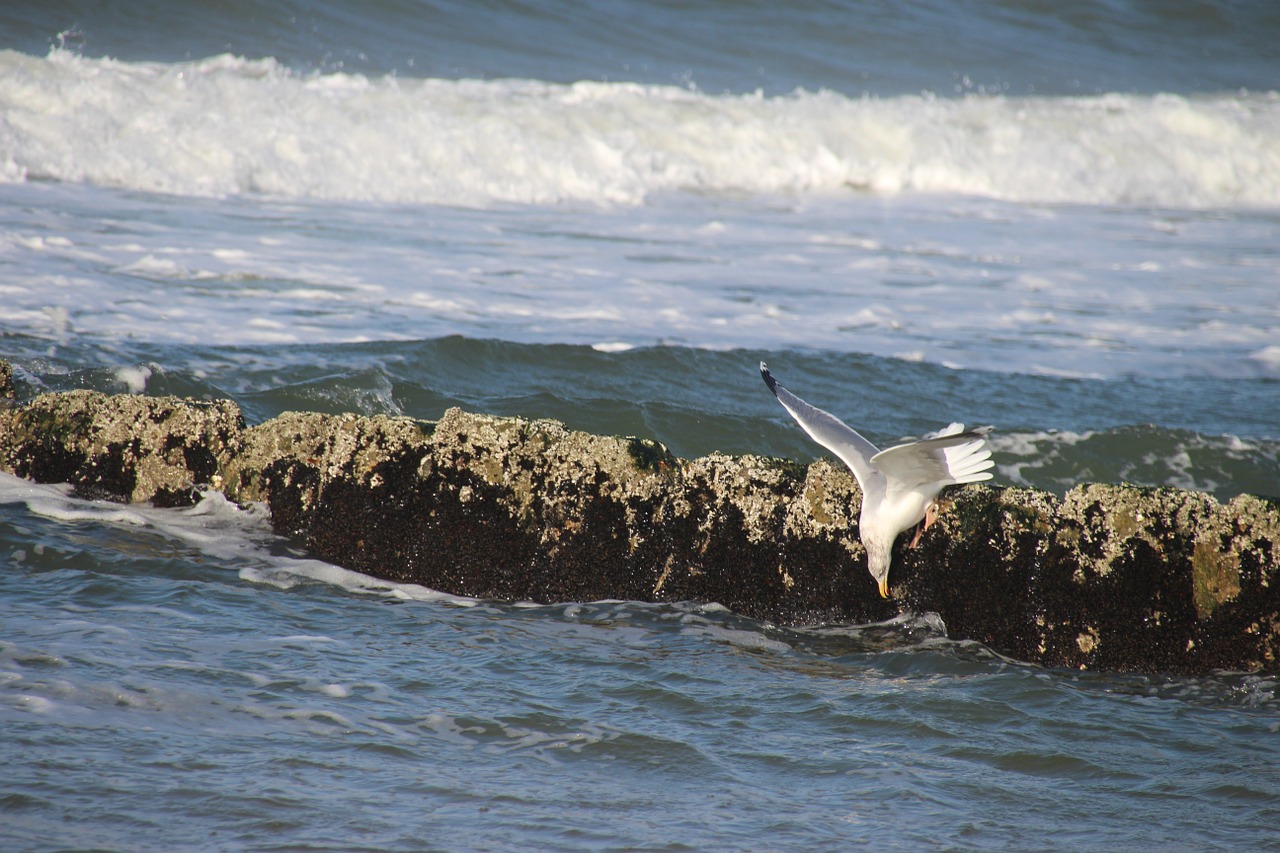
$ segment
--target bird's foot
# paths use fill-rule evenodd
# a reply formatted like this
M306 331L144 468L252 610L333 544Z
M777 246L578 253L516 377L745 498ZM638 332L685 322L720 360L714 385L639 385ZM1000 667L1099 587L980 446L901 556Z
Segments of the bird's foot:
M928 530L938 520L938 516L942 515L942 506L940 502L936 501L931 501L927 507L924 507L924 520L915 530L915 537L911 538L910 548L914 548L920 544L920 537L923 537L925 530Z
M925 516L922 522L917 528L916 532L909 546L912 549L917 548L924 533L936 520L940 511L938 502L936 500L931 502L926 508Z
M925 516L923 522L923 530L927 530L937 519L941 511L941 507L938 501L935 500L930 503L926 509Z

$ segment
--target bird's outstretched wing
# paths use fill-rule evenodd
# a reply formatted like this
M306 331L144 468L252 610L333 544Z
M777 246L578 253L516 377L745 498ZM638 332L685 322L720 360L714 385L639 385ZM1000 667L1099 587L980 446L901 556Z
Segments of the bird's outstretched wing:
M885 476L908 489L931 485L939 486L982 481L993 478L990 470L994 465L984 437L993 429L988 426L965 431L962 424L954 423L927 438L889 448L873 456L870 462L884 472Z
M765 363L760 362L760 371L766 384L786 410L813 439L836 455L851 469L864 493L884 488L884 478L872 463L872 459L878 455L882 455L874 445L835 416L809 405L777 382L770 372Z

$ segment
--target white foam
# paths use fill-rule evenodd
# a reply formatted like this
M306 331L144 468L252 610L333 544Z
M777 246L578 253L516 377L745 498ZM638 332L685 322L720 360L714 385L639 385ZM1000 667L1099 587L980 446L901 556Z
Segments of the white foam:
M444 603L462 607L477 605L478 600L444 593L419 585L385 581L319 560L279 553L286 541L271 531L268 508L261 504L237 505L217 491L204 492L198 504L184 509L162 509L144 505L126 505L76 498L67 484L37 484L0 471L0 504L22 502L35 514L65 523L94 522L144 527L194 547L219 560L243 566L238 572L242 580L287 589L306 583L330 584L355 593L407 600ZM275 638L281 642L333 642L330 638L318 636L291 636Z
M319 583L333 585L354 593L383 596L403 600L435 602L467 607L479 603L477 599L451 595L419 585L385 581L321 561L298 558L275 558L271 564L252 566L241 569L239 577L249 582L290 589L306 583Z
M147 366L136 366L134 367L123 367L116 369L115 373L118 380L125 385L127 393L137 395L145 393L147 382L152 377L152 369Z
M29 694L19 694L8 697L7 702L13 706L31 713L40 714L49 714L57 708L57 703L43 697Z
M1274 216L1269 211L1179 212L1176 237L1153 229L1150 211L1088 205L1064 207L919 196L878 199L859 194L753 199L668 194L646 205L608 209L503 207L476 212L444 207L233 199L217 202L147 196L44 182L0 187L13 222L0 238L0 328L44 341L43 355L83 342L141 342L215 347L423 339L449 335L594 346L604 352L663 343L714 349L807 347L862 352L939 364L1084 378L1132 374L1254 376L1280 373L1280 304L1273 298L1280 264L1275 254ZM396 411L389 384L369 397L377 411ZM211 365L237 358L223 351Z
M72 523L88 521L135 526L145 526L149 523L145 513L131 506L98 501L88 501L70 497L71 487L65 484L37 484L0 471L0 503L23 502L35 514L58 521Z
M1050 431L1011 432L995 432L986 438L997 461L996 472L1001 482L1021 486L1041 485L1035 472L1062 461L1062 447L1073 447L1094 437L1096 433L1091 431L1079 432L1054 430Z
M1262 348L1254 352L1250 353L1250 358L1255 360L1261 363L1273 371L1280 371L1280 345L1271 345Z
M1201 97L1118 95L1082 98L931 97L851 98L832 92L797 92L789 96L711 95L676 87L592 82L558 85L525 80L473 81L292 73L274 61L221 56L185 64L131 63L54 51L42 59L0 50L0 180L56 179L187 195L265 193L279 196L468 205L578 201L632 204L671 190L762 193L847 191L957 193L1013 200L1155 204L1166 206L1275 205L1280 197L1280 96L1241 94Z
M1246 442L1234 435L1207 435L1182 431L1143 433L1143 428L1123 427L1112 430L1076 432L1065 431L994 433L989 439L1001 481L1015 485L1062 490L1083 482L1128 482L1150 486L1166 486L1202 492L1217 492L1239 474L1234 469L1241 463L1260 469L1274 468L1280 451L1280 443L1265 438Z

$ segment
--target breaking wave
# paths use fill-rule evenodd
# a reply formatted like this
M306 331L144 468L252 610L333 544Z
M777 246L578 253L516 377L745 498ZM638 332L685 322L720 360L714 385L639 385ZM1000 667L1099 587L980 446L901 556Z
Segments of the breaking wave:
M961 194L1029 202L1125 204L1171 207L1275 206L1280 198L1280 94L1107 95L1083 97L933 96L852 97L829 91L711 95L692 88L627 83L451 80L292 71L271 58L252 60L227 55L179 63L137 63L91 58L58 48L43 58L0 50L0 181L54 180L194 196L241 194L482 207L498 204L642 204L657 193L682 192L765 194L847 192Z

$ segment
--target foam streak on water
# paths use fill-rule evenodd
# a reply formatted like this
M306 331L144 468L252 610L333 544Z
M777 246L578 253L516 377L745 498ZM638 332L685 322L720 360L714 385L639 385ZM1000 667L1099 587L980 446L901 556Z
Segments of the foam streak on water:
M615 349L660 343L716 348L797 346L870 353L955 366L1082 377L1130 374L1246 376L1279 375L1280 304L1272 296L1280 268L1274 212L1207 213L1014 205L980 199L766 198L751 200L678 196L648 207L605 210L510 208L480 211L239 199L201 202L42 185L0 186L6 234L0 238L0 290L6 301L5 328L59 343L140 339L173 344L281 344L429 338L452 334L535 342L570 342Z

